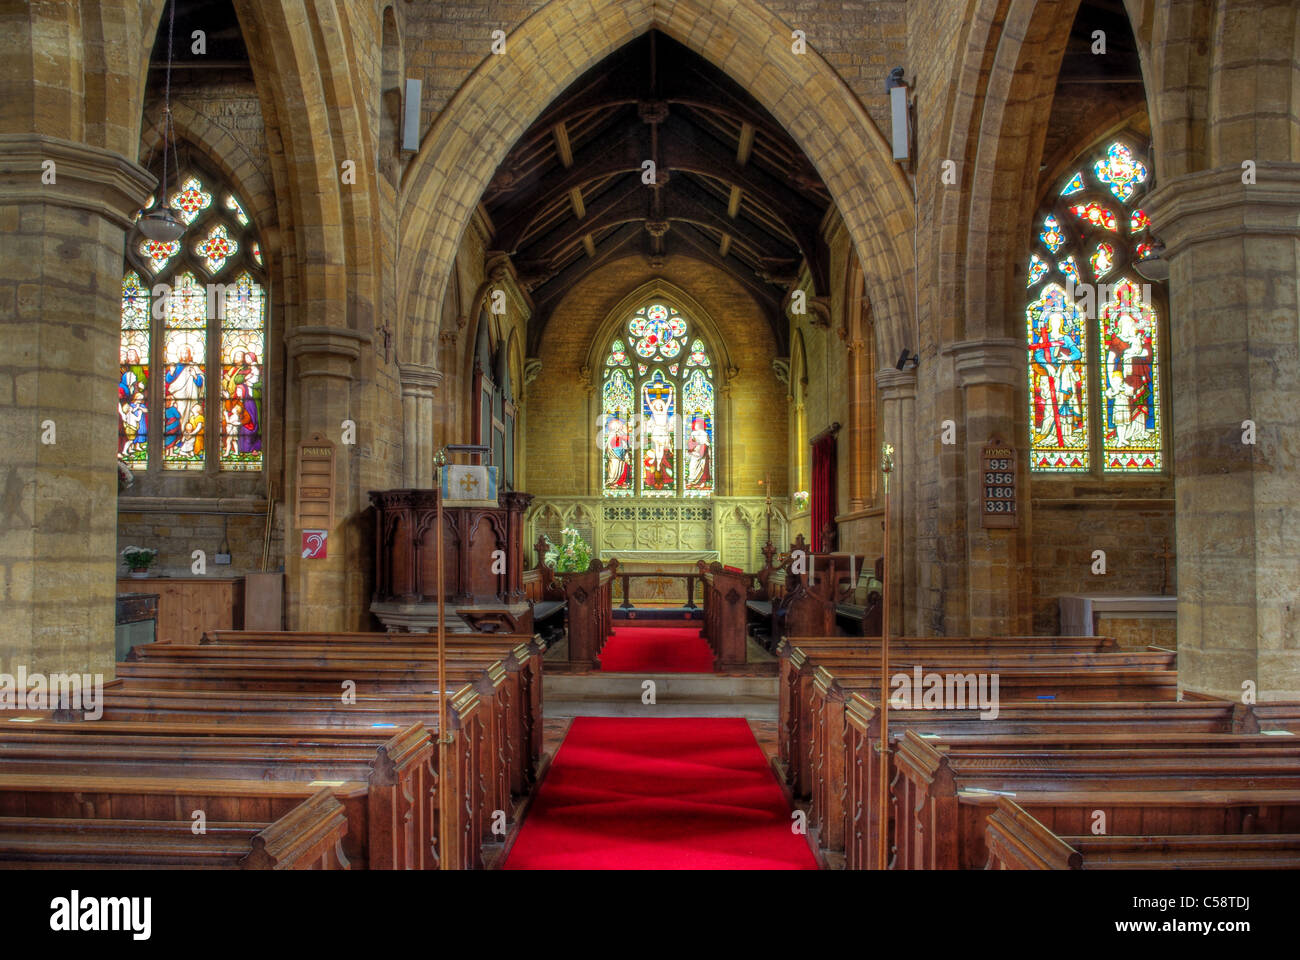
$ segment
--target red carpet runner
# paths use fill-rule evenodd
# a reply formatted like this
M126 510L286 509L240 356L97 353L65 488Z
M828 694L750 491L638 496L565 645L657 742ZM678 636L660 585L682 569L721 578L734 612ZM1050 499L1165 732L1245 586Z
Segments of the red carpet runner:
M714 656L698 626L679 628L662 628L617 626L599 656L602 672L653 672L666 673L713 672Z
M817 869L804 837L791 832L792 814L745 719L645 718L576 718L572 724L503 868L513 869Z

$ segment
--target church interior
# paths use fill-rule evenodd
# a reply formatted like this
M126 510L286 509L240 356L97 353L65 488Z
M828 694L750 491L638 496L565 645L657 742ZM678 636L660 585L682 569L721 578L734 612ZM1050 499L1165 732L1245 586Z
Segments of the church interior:
M84 0L0 4L0 329L0 472L0 866L12 870L1253 870L1300 868L1300 12L1294 0Z

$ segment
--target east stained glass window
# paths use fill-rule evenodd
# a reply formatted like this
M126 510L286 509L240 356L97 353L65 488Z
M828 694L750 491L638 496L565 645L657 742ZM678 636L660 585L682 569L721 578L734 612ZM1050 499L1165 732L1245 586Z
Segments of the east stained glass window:
M119 399L119 458L133 470L203 471L213 464L223 470L258 471L264 466L267 325L269 306L256 228L246 209L218 179L197 168L184 170L167 196L151 196L144 211L168 206L187 227L180 240L152 242L135 231L129 239L122 292Z
M1151 180L1143 146L1125 137L1106 142L1064 179L1038 220L1026 269L1028 296L1026 315L1031 470L1062 473L1139 473L1165 470L1161 408L1160 322L1154 289L1132 267L1151 252L1151 221L1139 203Z
M634 390L631 378L626 371L615 366L606 371L602 392L601 435L602 439L603 491L610 496L632 496L635 491L632 455L632 412L634 408Z
M711 355L703 338L690 336L690 324L672 305L651 303L637 309L610 344L603 373L599 435L602 471L602 493L612 497L709 497L715 490L714 444L715 396ZM632 352L639 358L633 375Z

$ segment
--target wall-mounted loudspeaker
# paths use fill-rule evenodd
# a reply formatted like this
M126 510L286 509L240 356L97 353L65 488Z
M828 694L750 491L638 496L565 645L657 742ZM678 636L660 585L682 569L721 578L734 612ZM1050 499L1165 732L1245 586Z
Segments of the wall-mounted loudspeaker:
M407 151L419 151L419 127L422 84L420 79L408 78L406 82L405 92L402 137L402 150Z

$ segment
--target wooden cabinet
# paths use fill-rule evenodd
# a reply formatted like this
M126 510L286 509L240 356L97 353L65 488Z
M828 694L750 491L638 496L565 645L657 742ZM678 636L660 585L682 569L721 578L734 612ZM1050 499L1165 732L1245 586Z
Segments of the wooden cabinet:
M198 643L205 631L220 629L244 629L244 583L242 578L196 578L122 578L117 581L118 593L157 593L158 599L156 642Z

